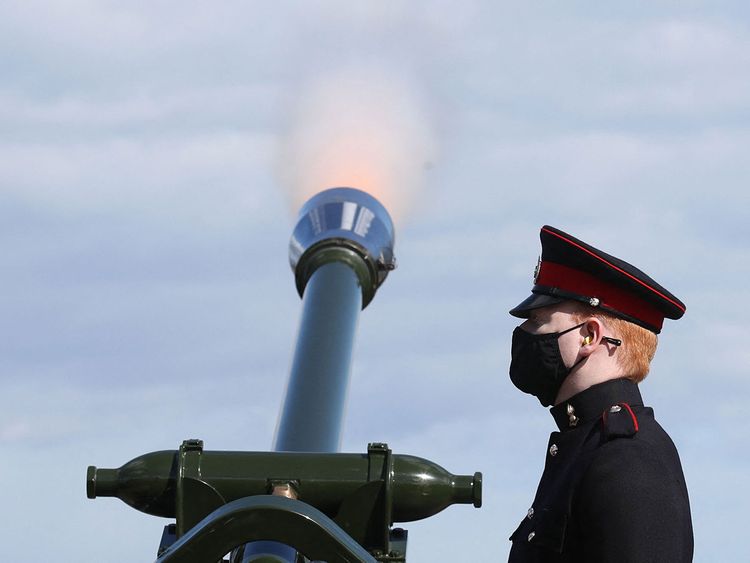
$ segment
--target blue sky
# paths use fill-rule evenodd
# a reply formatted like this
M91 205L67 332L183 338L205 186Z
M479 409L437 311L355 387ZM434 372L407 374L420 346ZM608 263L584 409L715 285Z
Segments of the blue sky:
M0 9L0 361L0 502L6 514L0 535L6 559L142 562L154 558L164 521L140 514L114 499L85 499L85 466L115 467L144 452L176 448L184 438L201 437L209 449L269 449L287 376L300 309L286 255L293 219L279 175L287 166L281 148L311 81L354 67L404 79L421 108L435 152L419 174L420 191L410 217L397 226L397 269L361 316L342 449L363 452L370 441L387 441L394 451L429 458L456 473L485 473L485 503L481 510L456 506L426 521L410 524L409 562L505 560L509 536L532 500L553 421L534 399L516 392L507 378L510 334L515 324L506 311L527 295L539 250L538 227L549 223L641 267L688 304L684 319L666 323L655 362L641 391L679 447L691 496L698 561L745 559L744 518L750 495L742 485L750 469L746 404L750 395L747 285L750 269L750 158L750 9L742 2L673 2L638 4L447 2L227 2L223 3L5 2Z

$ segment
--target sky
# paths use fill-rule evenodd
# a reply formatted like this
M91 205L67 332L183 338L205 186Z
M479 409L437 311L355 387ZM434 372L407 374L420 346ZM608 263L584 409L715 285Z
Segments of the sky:
M745 414L750 397L747 280L750 275L750 7L729 1L638 3L439 1L197 2L7 1L0 8L0 464L1 542L6 560L131 562L153 560L166 520L141 514L116 499L86 499L86 466L115 467L152 450L175 449L187 438L203 438L207 450L270 450L302 310L286 255L297 204L289 186L309 176L289 142L299 133L301 111L311 99L355 98L392 143L382 167L393 166L391 196L411 202L395 225L398 266L360 317L341 451L366 452L367 442L387 442L393 451L431 459L454 473L484 473L484 507L454 506L427 520L409 524L408 561L504 561L510 535L532 502L553 420L534 398L517 392L507 377L511 333L516 323L506 312L528 295L539 250L539 227L550 224L638 266L687 303L684 319L666 322L652 370L640 390L680 450L691 499L697 561L739 561L750 556L744 537L750 462ZM311 140L315 147L341 141L335 128Z

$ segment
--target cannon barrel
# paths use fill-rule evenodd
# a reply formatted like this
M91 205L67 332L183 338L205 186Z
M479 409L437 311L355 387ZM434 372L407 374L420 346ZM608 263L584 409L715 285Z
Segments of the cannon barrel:
M279 421L274 449L280 451L334 452L338 450L354 340L359 313L372 299L389 272L396 266L393 250L395 236L392 222L385 208L369 194L352 188L333 188L316 194L302 208L290 241L289 256L299 294L304 300L296 347L285 398Z

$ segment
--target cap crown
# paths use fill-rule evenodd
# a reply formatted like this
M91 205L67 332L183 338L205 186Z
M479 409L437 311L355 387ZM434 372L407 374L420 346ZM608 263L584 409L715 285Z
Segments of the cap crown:
M556 300L570 299L583 302L606 311L658 333L662 327L664 318L679 319L685 312L685 305L675 296L643 272L625 261L604 252L554 227L544 226L541 230L542 255L535 277L535 284L531 292ZM528 300L524 302L531 309L535 301L540 307L544 300ZM523 303L510 313L519 316L523 311Z

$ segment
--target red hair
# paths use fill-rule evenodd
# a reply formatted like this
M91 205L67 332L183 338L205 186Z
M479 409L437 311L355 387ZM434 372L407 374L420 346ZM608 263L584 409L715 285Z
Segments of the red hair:
M622 340L622 344L617 351L616 358L626 377L636 383L641 382L648 374L651 362L657 349L658 337L654 332L603 311L583 306L579 310L573 313L574 318L579 322L584 322L587 317L593 316L603 321L611 333L606 335Z

